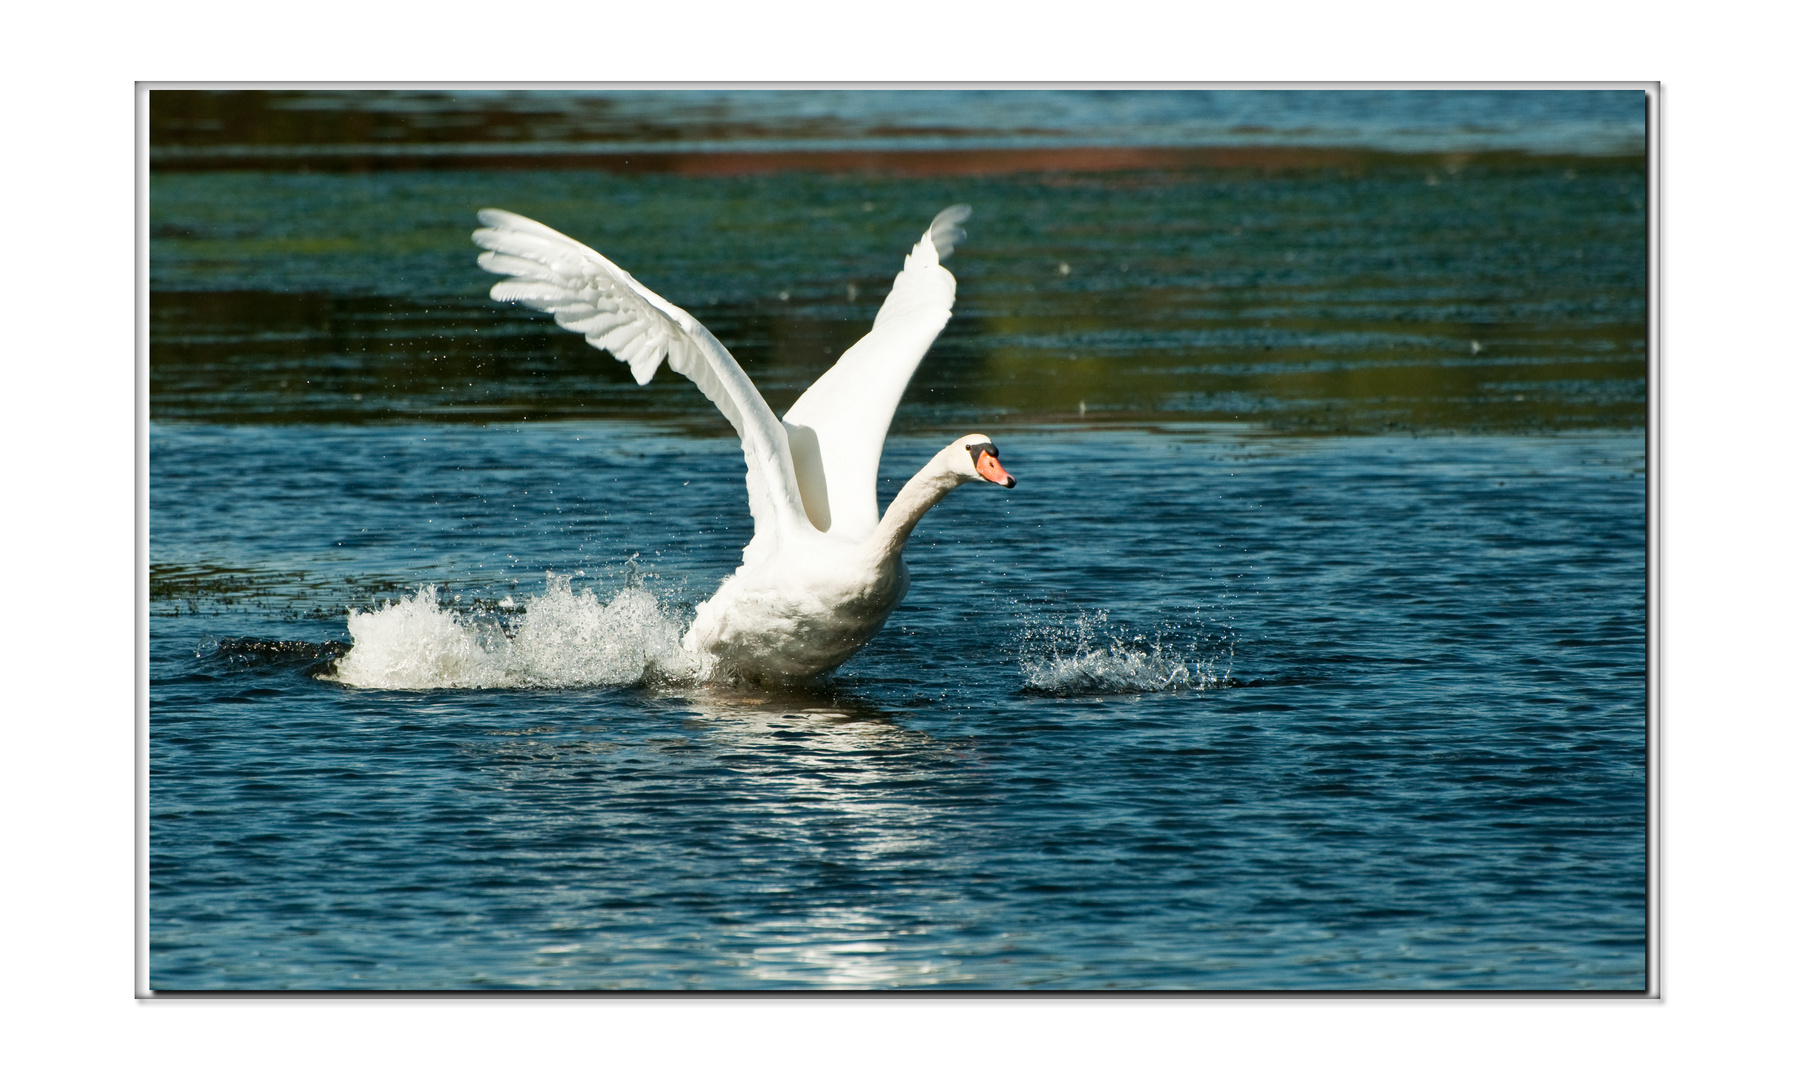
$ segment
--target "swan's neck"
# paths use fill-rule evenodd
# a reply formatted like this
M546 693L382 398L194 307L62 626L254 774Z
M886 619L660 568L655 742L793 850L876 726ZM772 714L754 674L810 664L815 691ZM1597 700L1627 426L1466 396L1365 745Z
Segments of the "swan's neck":
M877 527L865 543L879 561L887 561L900 555L912 531L923 516L953 490L970 478L950 467L948 455L955 453L964 455L964 449L955 444L943 450L908 481L888 506Z

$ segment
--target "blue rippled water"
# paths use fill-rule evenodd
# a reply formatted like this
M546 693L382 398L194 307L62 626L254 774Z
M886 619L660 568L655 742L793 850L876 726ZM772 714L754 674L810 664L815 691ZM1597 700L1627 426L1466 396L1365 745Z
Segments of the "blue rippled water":
M403 598L421 581L470 620L544 603L552 571L601 600L644 589L677 621L731 563L743 534L736 447L608 423L511 428L228 429L157 426L152 444L156 560L191 568L153 597L151 982L156 989L953 987L995 989L1641 989L1645 970L1643 460L1638 437L1278 439L1229 430L1017 431L1003 441L1018 489L962 491L930 517L912 545L913 592L883 636L815 692L772 696L667 685L416 691L360 691L323 678L346 638L344 610ZM935 440L899 438L887 453L888 480L927 457Z

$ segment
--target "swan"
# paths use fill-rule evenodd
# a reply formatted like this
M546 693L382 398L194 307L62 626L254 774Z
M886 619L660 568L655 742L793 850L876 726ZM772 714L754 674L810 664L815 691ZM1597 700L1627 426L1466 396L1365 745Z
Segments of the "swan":
M692 381L731 423L741 439L753 533L737 569L702 603L681 643L707 676L716 671L757 682L794 683L838 667L876 635L909 588L902 550L919 520L955 487L974 481L1014 488L1016 481L999 463L999 449L983 434L969 434L948 444L908 481L880 515L876 495L877 471L889 423L915 369L951 315L957 281L941 263L961 238L970 207L958 204L939 213L912 249L868 332L777 418L736 360L705 327L594 250L536 221L497 208L478 211L479 266L505 278L492 286L490 297L550 313L558 324L629 365L638 386L649 382L663 362Z

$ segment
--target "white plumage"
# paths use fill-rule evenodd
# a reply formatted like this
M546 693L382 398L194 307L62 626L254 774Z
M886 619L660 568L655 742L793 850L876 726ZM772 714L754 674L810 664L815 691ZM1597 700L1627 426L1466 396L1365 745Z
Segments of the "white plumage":
M840 665L879 630L908 587L901 549L918 520L955 486L974 479L1014 486L987 437L975 434L953 441L907 483L880 517L875 496L878 466L889 423L915 369L951 314L957 283L940 261L952 252L971 209L957 205L939 213L909 254L869 332L812 385L779 421L730 353L691 315L661 298L593 249L527 218L500 210L482 210L473 240L484 248L479 265L506 278L491 289L494 300L518 302L553 315L557 323L628 364L638 384L647 384L663 361L696 384L732 424L742 440L754 534L737 569L699 609L683 645L707 663L719 661L734 675L782 681L807 677Z

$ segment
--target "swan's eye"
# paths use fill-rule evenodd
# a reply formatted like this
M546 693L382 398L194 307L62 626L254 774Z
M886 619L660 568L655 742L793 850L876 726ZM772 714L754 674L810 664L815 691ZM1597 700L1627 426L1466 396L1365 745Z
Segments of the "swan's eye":
M976 467L981 454L988 453L995 459L999 456L996 446L989 442L973 444L967 444L966 448L970 454Z

